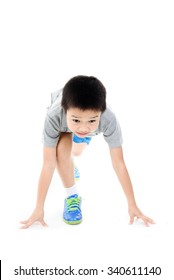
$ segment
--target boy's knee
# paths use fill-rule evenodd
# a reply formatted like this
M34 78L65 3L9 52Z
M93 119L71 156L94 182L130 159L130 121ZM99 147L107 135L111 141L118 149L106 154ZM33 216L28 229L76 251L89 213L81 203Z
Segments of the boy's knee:
M59 141L57 147L57 158L58 162L60 160L65 160L71 156L72 146L72 135L69 133L62 133Z
M77 157L81 155L82 153L82 151L78 150L72 150L72 155Z
M77 143L73 142L72 151L72 155L75 156L80 156L87 145L86 143Z

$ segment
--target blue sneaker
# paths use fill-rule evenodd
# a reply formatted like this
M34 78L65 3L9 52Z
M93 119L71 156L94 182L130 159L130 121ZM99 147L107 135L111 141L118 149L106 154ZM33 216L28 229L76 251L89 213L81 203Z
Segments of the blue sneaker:
M80 178L80 173L77 167L75 165L74 168L74 177L77 182Z
M73 194L75 195L69 196L69 197L65 199L64 206L63 218L66 223L69 224L74 225L78 224L82 222L82 218L81 205L81 199L77 194Z

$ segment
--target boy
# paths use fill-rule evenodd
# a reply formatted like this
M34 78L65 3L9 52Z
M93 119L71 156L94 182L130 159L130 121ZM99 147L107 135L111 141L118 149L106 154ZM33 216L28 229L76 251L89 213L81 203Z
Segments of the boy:
M130 224L132 224L135 217L142 219L147 227L150 223L154 223L153 220L144 215L137 207L130 178L124 162L122 148L122 137L120 127L113 112L106 104L106 91L104 86L97 78L88 76L76 76L69 80L65 85L63 89L52 94L52 103L48 110L45 120L43 135L44 148L43 149L43 165L39 180L36 207L30 218L25 221L21 222L23 224L22 228L27 228L37 221L46 226L44 219L44 204L47 193L55 168L57 168L66 191L66 197L64 207L63 218L66 223L71 224L78 224L82 221L81 202L75 182L75 177L79 176L73 172L76 172L73 162L72 156L80 155L85 147L90 141L92 136L102 133L109 146L112 163L113 167L122 187L128 202L128 209L130 217Z

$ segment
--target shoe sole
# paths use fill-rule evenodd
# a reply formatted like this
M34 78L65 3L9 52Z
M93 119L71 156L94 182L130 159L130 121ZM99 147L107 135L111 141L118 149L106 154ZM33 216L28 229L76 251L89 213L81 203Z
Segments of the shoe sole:
M63 219L66 224L72 225L76 225L81 223L82 221L82 219L77 221L68 221L64 219Z
M79 178L75 178L75 181L79 181L81 179Z

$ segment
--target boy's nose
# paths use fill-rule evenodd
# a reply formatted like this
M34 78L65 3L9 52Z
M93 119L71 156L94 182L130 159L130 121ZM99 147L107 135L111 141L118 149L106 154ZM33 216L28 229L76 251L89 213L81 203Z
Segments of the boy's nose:
M85 126L80 126L79 128L79 132L80 132L84 133L89 131L89 128Z

